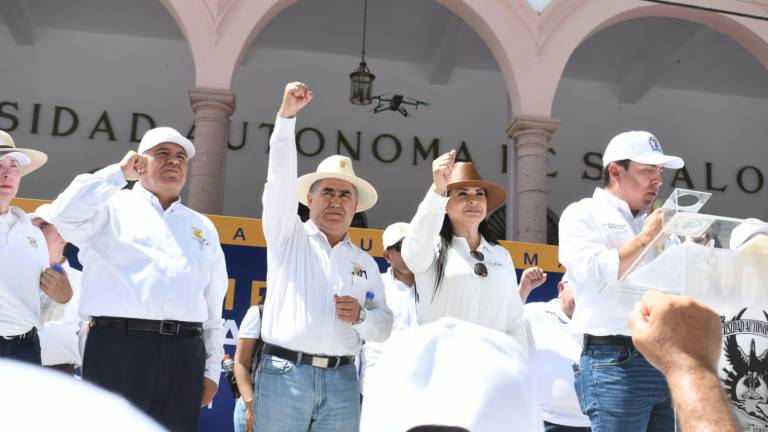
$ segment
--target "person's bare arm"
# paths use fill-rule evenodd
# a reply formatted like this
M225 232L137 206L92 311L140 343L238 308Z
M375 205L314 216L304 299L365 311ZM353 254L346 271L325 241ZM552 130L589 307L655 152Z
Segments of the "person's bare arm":
M722 338L721 319L715 312L687 297L672 296L650 291L644 295L630 316L629 324L635 346L651 364L662 372L667 380L683 432L717 431L722 432L737 432L739 428L727 402L716 373Z

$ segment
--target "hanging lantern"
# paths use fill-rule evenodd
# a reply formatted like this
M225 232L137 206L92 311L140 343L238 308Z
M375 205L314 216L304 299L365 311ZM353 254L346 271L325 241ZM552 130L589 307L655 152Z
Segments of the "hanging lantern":
M367 23L367 0L364 1L363 25L361 61L356 71L349 74L351 82L350 87L350 95L349 97L350 103L357 105L367 105L372 103L372 84L375 79L375 75L370 72L365 61L365 50Z

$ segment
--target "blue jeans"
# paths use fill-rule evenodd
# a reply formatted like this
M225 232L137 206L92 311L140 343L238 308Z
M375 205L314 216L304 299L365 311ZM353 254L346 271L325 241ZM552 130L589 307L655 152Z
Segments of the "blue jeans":
M234 432L244 432L246 429L245 413L246 411L245 405L243 402L242 398L237 398L235 402L235 406L233 414L233 418Z
M257 381L254 402L256 416L254 427L255 432L269 431L302 432L312 431L323 432L355 432L359 430L360 410L360 400L357 370L354 364L349 364L335 368L319 368L308 365L297 365L281 358L264 354Z
M575 373L575 387L582 412L590 418L593 432L673 432L675 428L674 414L667 384L663 375L649 363L636 349L617 345L590 345L582 351L579 367Z

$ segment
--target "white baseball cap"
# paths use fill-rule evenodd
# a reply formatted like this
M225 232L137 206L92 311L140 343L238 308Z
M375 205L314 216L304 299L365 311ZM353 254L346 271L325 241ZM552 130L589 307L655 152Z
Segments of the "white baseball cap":
M732 231L729 243L730 249L741 249L749 241L753 238L759 235L764 235L768 236L768 223L767 223L755 218L750 218L745 220Z
M143 136L138 148L138 154L144 154L149 150L162 143L173 143L179 145L185 150L188 159L192 159L195 154L195 148L192 142L182 135L175 129L168 127L159 127L148 130Z
M516 340L502 332L451 318L443 318L435 322L407 329L392 336L386 343L381 355L366 377L366 394L362 409L360 431L365 432L378 432L405 431L418 426L435 425L459 427L472 431L490 432L516 430L530 432L543 431L543 423L540 417L526 351Z
M382 240L383 248L386 249L392 246L398 242L406 236L408 231L409 225L410 224L402 222L398 222L390 225L385 229L382 236Z
M665 168L678 169L684 167L684 161L680 157L664 155L660 142L653 134L645 131L628 131L615 136L609 143L603 155L603 167L607 167L609 163L628 159L639 163L653 165L660 165Z

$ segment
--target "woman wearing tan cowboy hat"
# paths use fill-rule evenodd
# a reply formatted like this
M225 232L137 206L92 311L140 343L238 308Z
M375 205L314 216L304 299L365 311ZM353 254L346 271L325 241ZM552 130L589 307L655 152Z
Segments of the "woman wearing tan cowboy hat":
M523 305L518 292L527 291L545 282L545 275L537 268L525 270L519 288L514 265L508 251L500 246L490 231L485 220L487 214L505 202L506 192L497 184L483 180L471 162L455 162L456 152L452 150L433 161L433 183L419 207L402 246L402 255L407 265L415 273L417 291L419 296L418 313L419 324L425 324L447 316L471 322L505 332L526 347L526 333L523 318Z
M29 149L17 148L11 136L0 130L0 358L10 358L40 365L40 349L37 328L41 323L41 302L48 297L58 303L66 303L73 294L64 274L50 269L48 251L43 233L32 224L24 211L9 204L17 195L22 177L43 165L48 158L44 153Z

